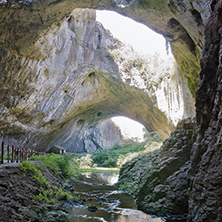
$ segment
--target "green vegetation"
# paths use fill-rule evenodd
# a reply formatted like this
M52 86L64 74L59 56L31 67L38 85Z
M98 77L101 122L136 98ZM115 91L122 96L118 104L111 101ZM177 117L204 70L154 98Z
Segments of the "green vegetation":
M4 154L4 160L6 160L7 162L8 158L8 154ZM9 155L9 160L11 160L11 152ZM2 157L2 153L0 153L0 160Z
M39 172L38 168L37 170L34 164L27 161L24 161L19 167L20 170L23 171L29 171L33 173L34 174L33 178L41 184L45 184L48 188L49 187L49 183L48 182L42 174L40 170Z
M64 191L63 189L59 189L55 196L57 200L58 199L63 199L61 198L69 199L73 198L73 197L70 192Z
M33 195L33 199L36 201L40 202L44 202L50 204L54 204L56 203L56 199L58 200L65 199L65 200L73 198L73 197L70 192L66 191L65 191L62 189L60 189L58 190L51 187L45 191L43 187L40 187L41 192L37 195Z
M64 156L53 154L47 154L49 155L39 156L34 156L30 158L30 160L34 160L43 161L43 163L47 168L51 170L57 175L64 179L76 180L78 177L80 171L75 161L72 160L74 155L68 155Z
M143 154L148 153L157 149L159 149L162 144L161 138L159 134L157 133L146 133L145 136L146 141L141 143L138 142L134 143L127 144L123 146L119 146L109 149L103 150L99 150L91 154L80 155L79 157L75 157L75 160L79 167L82 168L81 171L85 171L89 172L90 171L86 169L91 167L92 171L94 171L92 168L99 167L106 167L111 168L116 167L121 168L123 164L131 160L137 156L141 154Z
M100 150L96 152L93 153L92 156L93 163L100 167L121 167L121 162L123 161L118 161L119 158L123 160L124 158L129 159L128 156L133 153L138 153L145 150L145 143L135 143L131 144L128 144L122 147L120 147L118 146L110 149L104 150Z
M25 172L29 171L33 173L34 174L33 178L42 185L46 184L43 188L43 186L40 187L40 193L37 195L33 195L33 201L44 202L50 204L55 204L56 202L56 198L57 200L66 199L71 199L72 197L71 193L63 190L64 189L59 189L54 186L51 186L43 175L40 170L36 169L38 168L42 170L43 170L44 167L47 167L44 162L41 163L36 166L32 163L27 161L24 161L19 167L20 170L24 172L22 175L24 178L25 174ZM53 159L58 159L63 158L62 156L58 157L56 157L53 155L48 155L48 157L44 155L44 159L49 161L46 161L47 165ZM63 172L64 168L65 168L63 163L59 166L63 168L57 168L58 166L56 168L57 175L58 175L62 176L57 172ZM70 173L69 173L65 175L70 177L68 178L73 178L73 172L71 169ZM69 168L72 165L67 164ZM60 163L58 160L57 164ZM67 159L65 160L69 159L71 158L65 158ZM74 165L76 166L75 162Z
M86 167L88 168L80 168L80 172L83 173L114 173L118 174L119 173L119 169L115 168L98 168L94 167L96 168L92 168Z

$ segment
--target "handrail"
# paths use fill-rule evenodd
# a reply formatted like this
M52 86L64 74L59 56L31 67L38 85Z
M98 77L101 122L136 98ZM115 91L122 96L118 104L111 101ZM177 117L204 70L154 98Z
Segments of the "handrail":
M15 148L12 144L12 147L11 148L8 144L7 147L4 142L5 141L2 141L1 148L1 159L0 164L4 164L5 160L6 161L8 162L6 163L21 162L28 159L32 156L46 155L45 154L47 153L35 151L33 148L29 149L21 148Z

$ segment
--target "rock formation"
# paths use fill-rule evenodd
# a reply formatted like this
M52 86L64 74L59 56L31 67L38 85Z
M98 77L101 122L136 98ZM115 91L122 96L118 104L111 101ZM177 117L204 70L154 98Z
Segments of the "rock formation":
M122 44L121 46L111 52L111 54L119 68L120 75L124 82L130 86L134 86L141 89L149 95L152 100L157 106L167 117L172 123L176 126L179 121L183 119L189 118L195 116L194 99L191 94L187 86L187 82L186 78L182 76L172 55L168 55L167 57L163 57L157 53L149 55L141 55L134 51L132 47Z
M212 1L211 6L212 12L207 15L206 11L200 15L210 18L205 24L205 30L204 34L205 38L202 54L200 62L201 66L199 86L196 95L196 112L197 124L194 137L190 137L191 140L180 141L178 137L176 142L177 152L181 152L180 147L189 148L186 153L188 156L188 163L182 163L179 170L176 170L178 164L173 164L174 169L170 173L171 167L170 168L171 161L175 161L174 151L170 155L166 153L163 156L163 152L167 152L169 144L172 152L175 144L171 144L177 134L174 133L170 139L165 142L159 154L154 154L153 166L149 159L146 165L145 169L151 170L143 177L147 178L138 187L135 181L122 177L122 185L127 182L136 184L134 192L138 195L138 201L142 204L144 204L147 211L151 212L151 210L158 211L164 210L170 214L178 213L177 210L182 210L184 214L188 213L187 221L193 221L197 222L208 221L222 221L222 216L221 199L222 195L222 191L221 187L222 183L221 152L222 147L221 138L222 133L221 120L221 74L221 24L222 5L221 1ZM131 162L121 171L130 170L134 171L133 167L135 162ZM141 178L140 171L137 171L137 176ZM186 133L186 126L181 132ZM187 158L181 157L181 161ZM143 162L142 158L137 161ZM160 164L155 167L155 163ZM201 5L201 1L199 1L199 6ZM174 203L178 203L177 207Z
M1 122L2 137L15 145L47 150L54 145L64 146L68 151L79 152L92 152L99 148L108 148L122 142L121 136L116 127L106 133L104 128L109 125L101 122L116 115L124 115L140 122L149 130L160 130L161 135L166 138L173 128L165 116L155 105L146 93L139 89L125 84L120 77L117 66L108 51L118 47L119 42L114 39L109 31L105 30L101 24L96 21L96 11L89 9L75 9L68 19L64 19L59 26L53 26L46 32L41 34L34 47L38 57L33 59L27 58L20 55L15 56L9 52L2 58L2 67Z
M78 44L78 36L72 30L74 26L84 32L84 22L73 16L69 16L74 8L110 9L119 12L140 22L163 34L170 43L181 74L187 78L189 87L194 97L197 86L196 101L197 136L191 150L190 164L188 174L188 221L222 221L222 199L221 180L222 176L221 163L222 136L221 117L222 104L221 97L221 25L221 0L204 1L200 0L159 0L155 1L145 0L129 0L62 1L12 1L0 0L0 63L1 80L0 91L1 129L5 132L8 128L8 137L15 139L22 144L29 143L38 145L38 149L45 149L59 139L63 141L67 132L74 128L78 132L85 124L93 126L103 118L105 119L115 115L124 115L132 118L142 123L149 129L155 130L163 128L166 134L170 129L166 124L166 117L151 103L151 99L145 96L144 92L135 88L129 88L122 82L117 73L117 67L105 50L100 50L98 54L93 50L89 53L79 50L83 57L79 64L83 64L84 60L91 61L100 61L99 70L92 66L85 69L72 62L72 67L77 66L79 68L70 70L71 75L67 75L56 72L60 64L64 66L65 58L60 60L56 59L67 42L61 41L64 34L60 22L66 18L69 29L70 44ZM101 37L97 26L98 36L91 41L84 41L92 49L100 47ZM47 57L49 53L44 54L41 49L50 49L53 37L57 36L57 46L52 48L54 57ZM72 85L75 78L81 87L90 89L83 91L74 87L70 89L66 83L68 80ZM61 106L61 102L75 99L76 92L81 100L66 103L67 107ZM47 46L43 43L44 36L47 36ZM47 66L47 62L51 59L53 66ZM201 68L198 87L198 73L201 65ZM115 95L115 100L110 96L110 92ZM46 117L44 110L51 113ZM60 116L60 120L55 119L55 115ZM107 70L107 61L110 65ZM124 93L125 97L119 97ZM77 106L73 105L81 101ZM25 138L20 136L27 134ZM199 64L202 49L202 56ZM86 16L84 21L88 21ZM104 96L98 98L97 95ZM160 192L162 187L158 187ZM47 82L48 77L51 81ZM39 47L40 43L43 48ZM88 98L87 102L84 98Z
M190 118L179 123L175 131L172 132L170 137L166 140L165 140L161 149L147 154L142 155L123 165L120 172L120 176L118 184L120 188L125 189L136 195L139 208L150 214L160 215L166 217L167 214L168 219L173 219L173 221L181 220L186 218L188 211L189 187L189 180L188 175L191 164L190 157L192 146L196 138L196 122Z

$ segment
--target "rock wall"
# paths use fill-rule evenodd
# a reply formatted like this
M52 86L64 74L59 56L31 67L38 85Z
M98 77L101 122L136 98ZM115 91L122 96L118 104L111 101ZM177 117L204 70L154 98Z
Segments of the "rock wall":
M1 13L0 22L1 37L0 39L1 53L10 52L32 58L40 58L36 50L35 44L41 34L48 30L53 24L58 25L66 17L67 19L74 8L89 8L113 10L144 24L161 34L170 42L173 52L178 64L179 68L184 76L188 79L188 85L194 97L198 82L199 61L201 48L203 44L203 33L204 27L210 15L210 1L194 0L184 0L180 1L168 0L149 1L133 0L128 1L122 0L110 0L80 1L70 2L66 0L62 1L56 1L50 0L46 2L30 1L25 1L15 2L6 0L1 2L0 9Z
M136 195L137 201L140 209L148 213L163 216L174 221L180 221L185 219L188 213L189 183L188 173L190 168L190 155L192 148L192 146L196 138L196 124L194 120L188 119L179 123L175 131L172 132L170 137L166 140L165 140L161 149L144 155L142 155L123 165L121 169L118 184L121 189L127 190Z
M221 96L222 88L221 50L222 46L221 41L222 19L222 1L212 1L211 7L212 9L212 14L205 28L205 39L201 61L201 66L199 87L197 92L196 99L197 123L199 128L196 142L193 145L193 149L191 159L190 180L191 178L190 185L191 189L189 203L189 210L188 221L222 221L222 169L221 165L222 161L222 100Z
M54 25L47 31L42 33L35 45L35 50L38 55L38 59L32 59L7 53L2 57L1 70L2 85L0 98L1 104L0 128L2 132L1 139L4 139L7 143L19 146L31 147L46 151L54 145L64 146L68 151L79 152L91 152L99 148L107 148L122 142L120 134L114 126L112 135L105 133L104 127L110 125L101 122L114 116L121 115L131 118L140 122L149 130L160 130L161 134L165 139L173 128L166 117L154 104L147 93L137 88L126 85L120 77L117 64L113 60L109 51L118 47L119 42L115 40L109 31L105 30L101 24L96 21L96 11L89 9L75 9L69 18L63 20L58 26Z
M138 200L142 208L149 212L159 212L164 214L169 213L173 215L179 213L184 215L187 221L203 222L204 221L214 221L218 222L222 220L222 204L221 200L222 194L222 180L221 153L222 145L221 140L222 136L221 117L222 110L221 89L221 78L222 74L221 69L221 49L222 1L212 1L211 6L211 16L208 15L209 21L205 23L204 42L202 57L200 61L201 66L199 86L196 95L196 115L197 123L193 135L189 135L188 140L180 141L180 135L173 133L170 138L166 140L161 150L157 152L133 161L123 167L120 184L124 188L129 189L130 185L135 185L135 190L131 190L138 196ZM183 149L182 148L188 149L184 154L188 156L181 156L181 162L181 166L176 159L176 153L180 153ZM186 133L186 126L182 126L181 133ZM145 173L138 169L144 165ZM133 178L138 178L136 182ZM166 152L170 149L171 153ZM146 162L143 158L147 158ZM132 177L128 176L132 173ZM138 165L140 166L135 170Z
M47 149L48 144L61 138L70 130L69 126L74 126L78 133L85 120L89 124L94 125L93 120L99 122L104 113L105 118L115 115L125 115L144 123L148 129L166 128L166 117L153 107L150 98L145 97L142 92L128 87L121 82L116 72L117 68L113 64L107 73L102 75L103 71L92 68L85 70L79 69L68 76L64 75L63 78L70 82L74 79L78 80L80 85L89 87L89 91L73 91L70 96L69 89L63 88L61 73L47 71L49 67L45 67L44 59L49 59L42 54L37 42L42 42L42 38L51 27L56 30L60 27L60 23L64 18L68 19L67 24L73 20L69 16L73 8L83 8L108 9L116 11L147 25L165 36L170 43L180 71L186 77L193 97L198 84L199 61L202 47L203 47L199 87L196 96L197 125L198 127L197 138L192 147L191 163L189 172L188 221L222 221L221 160L221 70L221 1L217 0L210 1L196 0L166 0L148 1L134 0L130 1L118 0L72 1L50 1L0 1L0 59L1 83L0 87L1 105L1 129L4 133L8 130L8 137L12 140L20 138L19 143L29 145L34 143L40 149ZM86 95L91 96L93 92L99 92L99 95L105 95L106 99L85 105L81 104L64 113L68 117L56 122L53 115L47 117L39 108L47 110L53 109L53 102L58 106L57 115L61 117L65 107L57 104L63 100L70 101L75 93L79 93L80 98L84 99ZM100 67L104 70L107 62L112 60L102 49L98 54L86 53L86 59L101 59ZM52 87L52 91L43 89L37 74L39 65L44 68L39 72L39 76L44 77L46 86L48 76L53 80L46 88ZM48 104L46 99L41 100L47 92L51 96ZM115 99L104 93L107 89L115 95ZM79 40L72 41L75 33L70 33L70 39L73 44ZM97 45L101 36L97 35L96 44L91 44L92 48ZM126 96L122 101L118 98L124 91ZM55 67L59 67L60 60L54 60ZM41 103L32 106L35 99ZM58 44L58 49L62 49L63 44ZM27 137L20 137L30 131ZM103 87L97 88L99 82ZM165 132L170 131L167 125ZM46 41L54 39L50 36ZM61 52L55 50L54 55ZM60 91L54 89L61 86ZM126 110L132 111L129 113L123 112ZM72 24L68 24L71 29L73 28ZM72 103L65 103L70 107ZM136 115L139 111L141 116ZM82 77L78 78L80 72ZM35 135L35 139L30 136ZM77 115L78 119L73 118ZM80 52L84 55L84 51Z
M173 56L171 55L164 57L158 54L148 55L141 55L134 51L132 47L122 44L116 49L112 50L111 54L119 68L120 75L123 81L130 86L134 86L141 89L149 95L152 100L157 106L167 117L172 123L176 126L179 121L186 118L194 117L195 115L194 100L188 87L186 78L182 76L179 70L175 60Z

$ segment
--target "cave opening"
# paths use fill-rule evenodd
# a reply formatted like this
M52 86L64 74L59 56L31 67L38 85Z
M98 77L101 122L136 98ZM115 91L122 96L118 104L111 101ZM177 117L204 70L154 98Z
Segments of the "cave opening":
M145 139L145 134L149 133L148 132L144 126L138 122L126 117L120 116L116 117L111 118L111 120L119 129L122 135L125 140L130 140L136 142L143 142Z
M124 83L141 89L150 96L156 107L162 111L172 123L175 127L180 120L194 115L194 101L190 93L185 91L183 84L186 85L187 83L185 79L178 75L179 73L176 62L172 54L169 42L161 35L155 32L146 26L116 12L104 10L96 10L96 18L104 27L110 31L113 36L124 44L124 47L111 53L114 57L114 61L118 64L120 75ZM115 120L115 116L113 120L121 129L128 127L127 131L133 133L141 142L144 134L143 127L136 127L137 123L133 126L131 119L127 124L127 118L123 117L119 117ZM188 101L185 105L185 100Z

